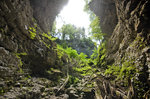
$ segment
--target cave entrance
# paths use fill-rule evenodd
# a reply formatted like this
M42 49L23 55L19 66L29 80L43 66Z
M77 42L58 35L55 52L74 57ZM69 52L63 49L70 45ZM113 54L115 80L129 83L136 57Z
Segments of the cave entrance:
M85 0L69 0L67 5L64 7L60 13L56 18L56 26L59 30L64 24L71 24L75 26L76 27L80 27L85 29L86 31L86 35L90 35L88 33L88 29L90 25L90 15L86 12L84 11L86 4Z
M95 87L94 82L89 81L96 76L96 74L101 72L97 69L98 65L103 67L106 65L105 58L105 45L101 43L103 39L103 35L100 28L99 24L100 22L99 17L98 17L91 11L90 11L88 3L92 0L69 0L68 4L65 6L57 17L52 28L51 35L58 38L56 41L57 45L57 53L61 58L61 56L65 56L67 53L67 60L70 62L66 62L65 65L68 66L67 69L67 78L65 82L66 86L65 87L69 89L73 87L77 93L77 95L83 99L94 99L95 95L95 94L94 90L96 86ZM71 96L76 96L75 94ZM101 47L98 46L101 45ZM82 95L80 94L83 93Z
M90 10L88 4L91 0L69 0L67 5L63 8L56 18L51 32L52 36L59 38L56 40L57 44L58 44L64 47L64 48L71 47L71 48L76 50L78 54L82 53L86 54L88 58L92 55L94 49L97 48L98 42L103 38L101 37L99 41L96 37L101 36L99 35L95 35L95 34L92 36L93 31L92 31L92 25L96 25L98 26L93 28L94 29L98 29L95 31L99 31L101 32L99 25L99 20L97 16L91 11ZM96 23L91 23L94 22Z

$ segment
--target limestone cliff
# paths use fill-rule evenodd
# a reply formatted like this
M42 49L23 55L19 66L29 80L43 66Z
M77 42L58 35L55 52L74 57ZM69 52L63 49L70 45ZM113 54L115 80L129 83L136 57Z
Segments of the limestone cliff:
M57 78L49 75L46 71L47 70L51 67L55 68L55 67L59 68L60 64L60 60L58 57L57 52L55 49L56 45L54 42L43 36L43 35L45 31L45 35L51 29L53 22L56 16L67 2L67 0L12 0L1 0L0 3L0 93L4 95L5 96L0 98L9 98L14 99L18 97L24 97L26 91L27 93L28 88L24 90L25 92L24 91L23 93L23 89L18 89L13 86L28 86L30 85L25 85L26 78L30 78L30 76L37 76L41 77L44 76L49 78L50 79L57 79ZM39 94L42 87L40 86L39 85L35 91L31 91L30 94L26 95L26 98L38 99L42 96L36 94ZM29 83L27 80L26 84L31 84L34 80L32 79L33 80ZM19 80L24 80L24 84L19 82L21 81ZM13 92L10 91L13 90Z
M135 76L137 77L135 81L140 81L141 83L134 89L138 88L137 89L143 88L143 91L136 90L135 93L136 91L134 98L136 97L136 99L138 98L139 93L147 93L150 86L149 84L150 78L150 29L150 25L149 27L150 21L150 1L148 0L93 0L90 5L91 9L95 12L95 14L99 16L101 21L100 20L101 27L103 32L109 35L107 39L106 37L107 42L106 47L107 45L107 60L109 64L114 64L122 66L122 60L128 60L132 59L135 63L135 67L137 68L139 72Z
M116 13L116 8L115 4L113 0L94 0L88 5L90 5L90 9L98 16L100 17L100 23L102 30L103 33L107 33L106 37L104 38L110 37L118 21Z

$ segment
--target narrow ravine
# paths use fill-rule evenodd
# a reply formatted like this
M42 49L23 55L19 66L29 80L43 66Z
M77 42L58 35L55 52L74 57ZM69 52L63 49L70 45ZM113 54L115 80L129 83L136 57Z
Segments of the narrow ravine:
M150 0L1 0L0 3L0 99L150 99L150 21Z

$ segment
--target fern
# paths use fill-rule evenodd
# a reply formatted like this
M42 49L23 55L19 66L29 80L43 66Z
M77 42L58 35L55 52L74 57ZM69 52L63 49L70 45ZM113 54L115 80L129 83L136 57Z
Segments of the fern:
M56 47L58 58L61 59L61 58L64 54L64 50L62 46L57 44L57 49Z
M42 33L42 36L49 39L49 40L54 41L58 38L56 38L51 36L49 31L49 35L45 33Z

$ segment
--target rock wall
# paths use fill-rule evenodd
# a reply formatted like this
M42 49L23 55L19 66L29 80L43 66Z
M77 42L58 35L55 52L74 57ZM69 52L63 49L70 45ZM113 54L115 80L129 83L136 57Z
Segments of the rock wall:
M111 35L118 21L117 17L116 12L115 2L112 0L92 0L94 1L89 4L90 5L90 9L98 16L100 17L100 23L102 30L102 32L107 34L105 38L109 38Z
M31 2L31 3L33 10L33 16L39 21L37 21L43 31L46 32L50 31L53 24L52 23L54 22L55 18L58 14L62 8L64 5L65 7L65 5L68 0L45 0L47 1L39 0L30 0Z
M108 64L111 64L122 65L122 59L126 60L130 60L130 59L134 60L135 64L135 67L138 69L139 73L137 73L136 77L136 81L140 81L141 83L137 86L135 87L138 89L143 88L142 91L135 91L137 92L135 97L138 98L139 93L143 93L148 91L148 87L150 87L149 83L150 81L150 24L150 1L148 0L93 0L90 5L91 9L95 12L95 14L99 16L101 21L100 22L101 27L103 32L109 35L107 39L106 37L107 42L106 47L107 45L107 58Z
M47 77L51 79L53 76L48 75L46 71L47 70L51 67L55 68L55 67L59 68L60 65L61 67L61 62L59 58L58 57L56 49L55 51L56 45L54 42L47 38L42 35L45 31L46 34L51 28L54 20L56 16L67 2L67 0L13 0L1 0L0 3L0 94L4 92L10 91L11 87L15 85L18 81L18 80L23 79L29 75L42 77L43 76ZM8 98L10 97L6 97L4 98Z
M28 0L20 1L22 0L1 0L0 3L0 14L1 12L0 18L1 22L0 27L1 32L0 37L0 44L2 52L7 52L10 54L9 55L17 53L25 53L28 55L24 55L25 59L25 64L31 65L32 64L35 71L36 67L41 66L40 69L45 68L44 66L49 65L54 65L56 60L57 60L56 53L53 49L51 49L55 47L55 43L51 42L53 41L47 40L42 38L43 31L45 31L50 30L56 15L57 15L64 4L65 4L66 0L62 1L63 0L58 0L57 2L53 0L50 1L46 0L42 2L40 0L36 2L37 1L32 0L32 3ZM50 46L52 47L47 48L43 42L49 42ZM1 61L3 65L4 63L8 65L10 61L7 63L5 61ZM53 58L48 57L53 55ZM39 28L43 26L45 27L43 28ZM4 59L4 57L0 59ZM56 8L57 5L57 10ZM47 21L50 20L52 21ZM35 64L34 62L35 59Z

